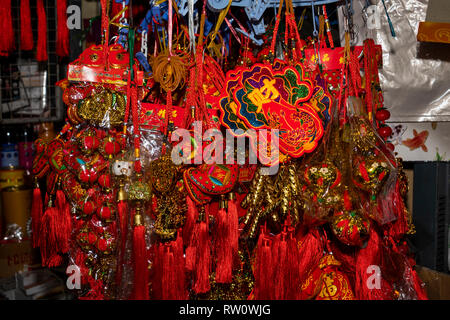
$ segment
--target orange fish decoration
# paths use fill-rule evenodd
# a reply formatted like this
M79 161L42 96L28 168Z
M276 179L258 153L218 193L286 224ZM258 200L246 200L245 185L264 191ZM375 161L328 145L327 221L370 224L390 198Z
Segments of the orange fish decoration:
M402 143L410 149L410 151L414 150L420 147L421 147L424 152L427 152L428 150L425 144L426 141L428 137L429 133L427 130L425 130L419 133L414 129L413 128L413 133L414 137L410 139L404 140Z

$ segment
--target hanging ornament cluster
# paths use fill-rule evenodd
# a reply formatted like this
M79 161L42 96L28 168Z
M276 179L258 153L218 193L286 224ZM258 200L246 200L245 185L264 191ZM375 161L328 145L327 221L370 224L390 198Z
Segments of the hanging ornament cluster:
M427 299L405 241L405 235L415 231L404 202L407 184L400 159L396 159L386 142L385 122L390 113L384 108L378 73L381 63L379 47L369 38L362 47L350 47L348 31L344 47L335 47L326 6L319 6L319 32L315 28L316 7L312 5L315 34L303 41L296 19L298 13L292 1L281 1L273 25L260 40L233 15L231 2L214 13L208 0L176 6L170 1L153 4L138 29L132 27L127 2L102 0L102 44L89 47L68 68L68 79L60 83L67 108L66 124L53 142L36 141L37 153L33 168L36 184L33 206L33 245L40 248L44 266L57 266L69 261L82 271L81 299L306 299L329 300L354 299ZM225 129L231 130L233 140L248 138L249 146L242 150L229 145L223 137ZM369 266L380 267L380 286L368 289ZM118 36L110 39L110 25L117 27ZM44 198L38 185L45 179L46 185ZM60 42L59 52L66 55L67 45ZM194 12L200 17L198 25L194 24ZM244 161L227 161L241 155Z
M0 43L0 56L8 56L16 50L29 51L36 49L36 53L35 57L38 62L46 62L48 59L48 19L47 1L41 0L37 0L32 3L33 7L30 6L30 0L23 0L17 1L18 5L11 7L12 0L6 0L1 2L0 14L0 18L3 34ZM69 30L67 24L67 0L55 1L56 11L56 55L61 58L68 57L70 49L69 40ZM13 15L19 17L19 21L16 26L12 19ZM16 45L16 29L19 41ZM34 23L33 16L37 17Z

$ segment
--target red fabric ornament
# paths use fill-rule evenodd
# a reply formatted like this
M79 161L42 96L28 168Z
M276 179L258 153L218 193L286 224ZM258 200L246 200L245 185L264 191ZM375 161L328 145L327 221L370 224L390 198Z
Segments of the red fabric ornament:
M90 288L89 292L85 295L81 297L78 298L81 300L104 300L103 290L104 284L103 286L103 281L100 279L95 280L92 276L88 275L87 279L90 286Z
M34 45L33 40L33 35L31 21L30 5L29 0L21 0L20 5L20 42L21 50L27 51L32 50Z
M298 265L299 271L299 276L300 282L305 281L308 276L308 274L319 262L323 254L324 246L321 238L317 228L313 228L308 230L306 234L300 238L298 242L299 250L298 254L301 258Z
M40 62L47 61L48 57L47 52L47 21L46 12L44 7L43 0L37 0L36 6L37 6L38 29L37 49L36 54L36 60Z
M300 295L302 299L329 300L354 300L355 297L347 277L340 269L341 263L335 259L332 253L324 256L314 270L310 274L306 282L303 283L301 287L301 293Z
M379 274L373 274L378 271L375 269L370 272L369 266L381 266L382 243L380 237L374 227L370 229L370 237L366 247L358 251L356 258L355 297L360 300L390 300L392 297L392 286ZM373 277L373 282L368 277ZM376 285L378 280L379 286L377 287Z
M69 55L69 51L70 47L69 42L69 31L67 27L67 4L66 0L58 0L57 3L57 29L56 50L56 54L60 57L65 57Z
M11 51L15 48L15 39L13 26L11 14L11 0L2 0L0 4L0 26L2 31L2 35L0 38L0 56L8 56Z

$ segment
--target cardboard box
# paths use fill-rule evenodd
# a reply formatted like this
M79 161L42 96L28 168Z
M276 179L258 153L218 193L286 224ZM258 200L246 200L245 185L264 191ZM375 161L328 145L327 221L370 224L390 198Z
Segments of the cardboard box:
M421 279L425 284L425 288L429 299L432 300L450 300L450 274L440 272L421 266L416 266L417 273Z
M32 265L39 262L39 250L32 248L31 240L23 240L22 242L18 242L0 241L0 278L11 277L17 272L23 270L24 265Z

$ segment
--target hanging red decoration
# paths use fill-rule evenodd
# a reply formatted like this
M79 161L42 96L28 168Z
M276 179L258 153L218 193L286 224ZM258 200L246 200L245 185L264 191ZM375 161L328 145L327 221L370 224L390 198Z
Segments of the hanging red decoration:
M21 50L27 51L32 50L34 46L33 37L32 27L31 23L30 0L21 0L20 5L20 46Z
M38 37L37 42L36 61L42 62L47 61L48 57L47 50L47 22L46 11L44 5L43 0L37 0L37 8L38 30Z
M15 39L13 26L11 14L11 0L2 0L0 4L0 26L2 31L2 35L0 38L0 56L8 56L11 51L15 48Z
M67 8L67 4L66 0L58 0L57 3L57 29L56 50L56 54L60 57L65 57L69 55L70 46L69 41L69 31L67 25L67 14L66 12Z

